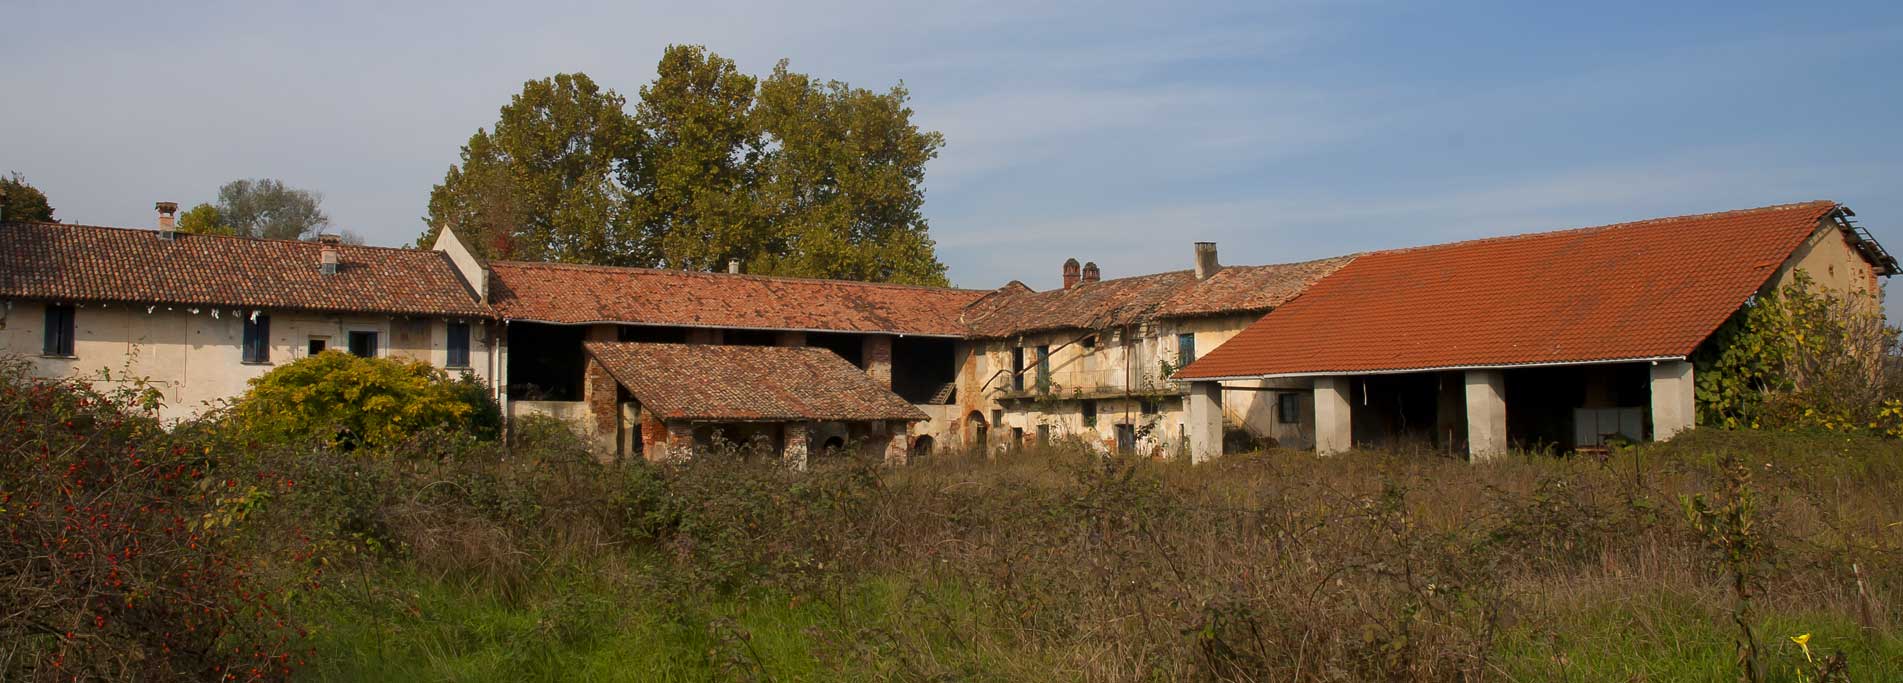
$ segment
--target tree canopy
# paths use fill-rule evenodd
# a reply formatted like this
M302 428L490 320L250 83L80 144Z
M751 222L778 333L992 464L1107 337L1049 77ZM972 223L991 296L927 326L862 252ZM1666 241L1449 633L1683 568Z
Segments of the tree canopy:
M942 135L917 128L902 84L881 93L792 72L784 60L764 79L743 73L729 60L698 46L669 46L660 60L655 80L642 87L631 111L624 97L577 72L529 82L502 110L495 126L475 132L441 183L433 188L420 245L428 245L448 225L483 257L711 270L737 258L752 273L944 285L947 281L922 211L924 167L943 144Z
M276 178L236 179L220 186L216 204L200 203L180 216L180 230L201 234L218 234L277 239L308 239L317 236L329 223L328 215L321 209L322 194L312 191L290 187Z
M15 221L33 221L54 222L54 210L44 193L28 183L23 175L17 172L0 176L0 220Z

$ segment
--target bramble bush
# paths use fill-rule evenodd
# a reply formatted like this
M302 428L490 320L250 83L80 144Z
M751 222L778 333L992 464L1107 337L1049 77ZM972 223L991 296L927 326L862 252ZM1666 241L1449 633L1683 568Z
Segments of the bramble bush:
M228 543L249 506L289 488L291 482L263 477L238 479L215 476L212 450L191 434L166 432L150 410L157 405L154 389L134 381L103 392L85 381L32 379L18 360L0 360L0 536L0 680L267 680L283 678L307 656L297 649L301 633L282 610L281 591L261 579L248 559L230 552ZM303 552L292 533L277 542L287 558Z
M250 389L230 406L228 419L258 442L300 441L315 434L347 449L361 447L386 451L422 431L450 429L492 439L500 429L500 409L480 382L468 375L453 380L445 371L422 361L360 357L332 350L291 362L251 381Z

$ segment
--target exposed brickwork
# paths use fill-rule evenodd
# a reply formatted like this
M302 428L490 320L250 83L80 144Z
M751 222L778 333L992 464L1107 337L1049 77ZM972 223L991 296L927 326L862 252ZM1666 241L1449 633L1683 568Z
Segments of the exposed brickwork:
M320 253L325 244L179 233L173 240L163 240L152 230L41 223L0 223L0 298L28 298L68 302L89 301L241 307L487 318L492 312L476 299L445 255L433 251L347 245L337 246L341 265L334 275L320 272Z
M598 437L602 436L613 437L618 423L618 407L617 403L618 389L616 381L600 362L590 358L587 362L585 370L585 395L595 432Z
M867 375L882 387L890 389L892 385L892 366L893 338L885 335L872 335L862 338L862 359Z
M643 455L650 460L660 460L665 458L669 441L669 433L667 427L653 412L644 409L640 412L641 426L641 438L643 442Z

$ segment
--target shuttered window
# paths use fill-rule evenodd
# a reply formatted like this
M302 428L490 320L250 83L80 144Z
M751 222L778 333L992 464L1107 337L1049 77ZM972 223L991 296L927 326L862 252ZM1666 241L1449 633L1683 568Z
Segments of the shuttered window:
M42 354L50 356L65 356L69 357L74 355L75 326L75 311L72 305L48 305L45 310L45 328Z
M465 368L470 366L470 325L466 323L452 322L447 325L447 366L453 368Z
M242 344L242 361L248 363L269 363L269 336L270 316L259 313L245 318L244 322Z

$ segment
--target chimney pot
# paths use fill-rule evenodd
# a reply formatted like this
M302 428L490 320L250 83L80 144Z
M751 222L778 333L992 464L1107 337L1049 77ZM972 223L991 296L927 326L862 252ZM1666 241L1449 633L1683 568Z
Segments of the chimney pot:
M730 274L739 274L741 271L741 264L739 259L735 258L730 258L727 263L727 272Z
M1069 289L1075 286L1080 281L1080 266L1078 261L1074 258L1070 258L1065 261L1062 267L1063 289Z
M317 240L321 243L333 247L342 243L341 235L336 233L323 233L318 236Z
M1080 283L1092 283L1100 281L1100 271L1098 266L1093 262L1088 262L1083 265Z
M1218 262L1217 255L1217 247L1215 242L1195 242L1194 274L1198 280L1206 279L1216 273L1221 267Z
M164 239L173 239L176 234L176 214L178 206L176 202L161 201L155 203L155 208L159 213L158 222L159 238Z

